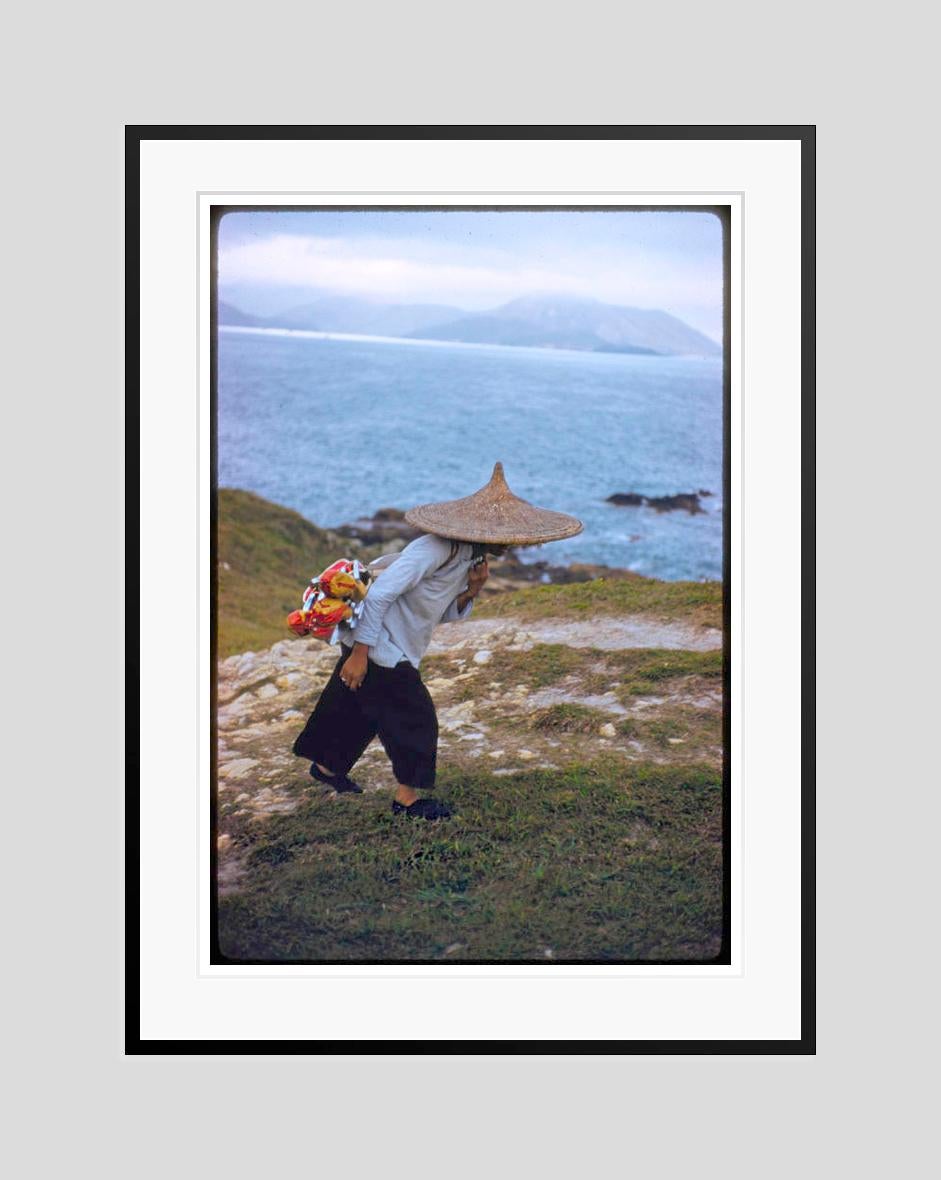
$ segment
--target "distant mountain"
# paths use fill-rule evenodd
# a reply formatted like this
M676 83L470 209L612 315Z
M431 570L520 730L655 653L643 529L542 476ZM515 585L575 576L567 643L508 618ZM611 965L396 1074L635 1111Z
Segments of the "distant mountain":
M387 304L357 297L317 292L314 300L265 316L244 312L228 301L219 303L219 322L223 325L278 328L462 342L655 355L719 355L722 349L717 343L664 311L615 306L594 299L547 295L532 295L515 299L489 312L469 313L453 306L433 304Z
M257 316L244 312L228 303L220 301L217 308L218 322L225 325L251 327L265 326L265 320Z
M576 326L561 326L556 330L550 330L521 318L505 317L495 313L467 317L412 335L417 337L446 341L495 344L514 346L547 347L591 351L599 350L599 340L594 333L580 329ZM656 354L656 349L628 345L615 349L622 352Z
M297 306L299 302L313 299L331 293L325 289L313 287L299 288L295 285L289 285L266 283L262 285L240 281L230 281L224 282L220 275L219 288L219 299L244 311L263 319L271 319L276 315Z
M386 304L355 297L323 295L312 301L268 317L267 326L343 333L392 336L402 337L422 334L438 325L451 321L464 314L460 308L433 304Z
M668 355L717 355L722 351L719 345L680 320L662 311L613 306L596 300L538 294L516 299L490 312L460 318L411 335L440 340L579 349L583 350Z

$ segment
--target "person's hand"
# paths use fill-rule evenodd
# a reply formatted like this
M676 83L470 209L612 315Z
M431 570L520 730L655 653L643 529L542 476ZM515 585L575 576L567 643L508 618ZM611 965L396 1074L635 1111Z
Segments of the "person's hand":
M470 596L476 597L479 593L489 576L489 565L485 558L484 561L470 569L468 576L468 592Z
M349 656L341 667L340 676L343 683L352 691L356 691L362 684L368 669L368 659L365 652L361 653L354 651Z

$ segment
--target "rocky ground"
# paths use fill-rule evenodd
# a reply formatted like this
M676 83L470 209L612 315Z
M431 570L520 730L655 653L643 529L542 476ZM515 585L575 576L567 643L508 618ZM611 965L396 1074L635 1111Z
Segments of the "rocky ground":
M439 713L439 764L505 776L613 755L649 765L692 763L722 766L721 632L713 627L634 616L605 618L602 622L486 618L440 627L421 668ZM218 669L218 840L220 893L238 891L241 872L237 848L227 829L233 824L265 824L267 816L292 810L326 788L308 778L306 761L293 757L291 747L337 659L337 649L316 641L286 638L268 649L222 660ZM374 741L352 775L369 792L393 789L394 785L386 755Z

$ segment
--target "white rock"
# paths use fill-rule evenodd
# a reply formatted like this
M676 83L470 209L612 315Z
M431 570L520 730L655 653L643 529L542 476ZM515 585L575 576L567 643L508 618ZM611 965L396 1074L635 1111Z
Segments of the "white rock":
M268 699L278 695L278 689L275 684L268 683L260 686L256 691L256 695L258 699Z
M505 751L502 749L498 749L496 750L492 750L488 752L488 756L495 759L498 759L504 756Z
M602 736L608 738L612 738L616 736L616 730L613 724L609 723L606 723L601 726L599 731Z
M472 721L474 710L473 702L468 701L441 709L439 713L439 724L442 731L451 732L463 727Z
M277 653L275 649L272 649L272 661L275 668L282 673L290 673L298 670L298 648L285 654Z
M227 728L240 723L244 720L247 713L251 708L252 704L251 700L246 698L245 693L217 710L217 722L221 728Z
M518 758L525 760L530 760L535 758L536 754L531 751L527 749L520 749L518 752Z
M281 720L288 720L299 719L303 717L303 713L295 709L290 709L281 714Z
M672 745L685 744L685 739L673 738L668 738L668 743Z
M222 766L219 771L220 776L227 778L240 778L245 776L258 764L255 759L242 758L244 759L237 759Z
M482 665L489 663L492 658L492 651L485 649L481 649L475 653L473 659L474 663Z

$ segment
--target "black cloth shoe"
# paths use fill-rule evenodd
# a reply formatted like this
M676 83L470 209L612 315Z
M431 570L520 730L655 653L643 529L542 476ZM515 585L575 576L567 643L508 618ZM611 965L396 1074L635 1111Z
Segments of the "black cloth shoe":
M393 815L403 813L411 817L418 817L430 820L449 817L453 814L447 805L433 798L421 798L407 806L393 799L392 808Z
M363 793L363 789L351 779L344 775L337 774L329 776L321 772L317 767L316 763L312 763L309 772L312 778L326 784L339 793Z

